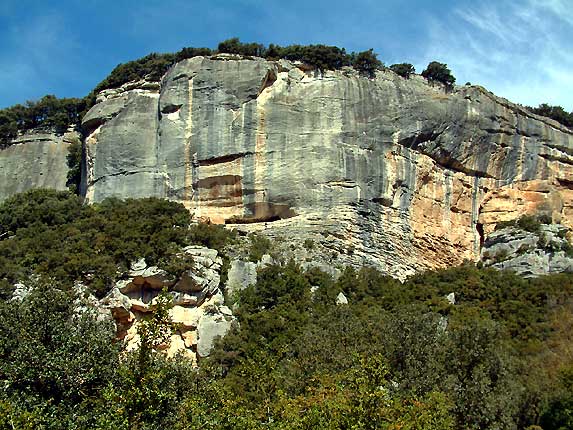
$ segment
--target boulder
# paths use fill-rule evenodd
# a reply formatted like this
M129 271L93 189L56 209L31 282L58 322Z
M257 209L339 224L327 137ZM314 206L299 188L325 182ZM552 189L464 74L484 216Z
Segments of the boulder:
M231 261L230 267L228 272L226 286L226 291L229 297L233 297L237 292L242 290L251 285L256 284L257 276L257 267L256 263L248 261L244 261L236 259Z
M224 336L230 329L233 323L234 318L218 313L207 312L201 316L197 329L197 356L203 358L209 355L216 339Z
M348 300L345 295L341 292L337 295L336 300L336 304L339 305L346 305L348 304Z

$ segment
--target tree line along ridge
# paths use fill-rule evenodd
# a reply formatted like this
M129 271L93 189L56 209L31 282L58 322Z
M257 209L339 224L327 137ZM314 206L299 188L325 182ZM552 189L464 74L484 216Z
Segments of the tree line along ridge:
M292 61L299 61L321 70L336 70L346 67L350 67L371 78L377 70L386 68L372 48L365 51L347 53L344 48L319 44L315 45L295 45L281 46L273 44L243 43L237 38L232 38L219 43L217 49L185 47L175 53L152 53L139 59L120 64L84 98L58 98L53 95L47 95L36 101L29 101L0 110L0 149L7 147L18 134L36 128L46 128L61 134L71 126L79 127L81 119L96 102L96 95L103 90L117 88L128 82L144 79L152 81L159 81L172 65L182 60L198 56L208 56L223 53L235 54L247 57L260 57L272 60L284 59ZM455 82L455 78L446 64L432 61L420 75L432 82L439 82L451 88ZM544 103L535 108L527 107L533 113L554 119L566 127L573 128L573 112L568 113L560 106L554 106ZM415 71L414 65L408 63L392 64L387 68L407 80Z

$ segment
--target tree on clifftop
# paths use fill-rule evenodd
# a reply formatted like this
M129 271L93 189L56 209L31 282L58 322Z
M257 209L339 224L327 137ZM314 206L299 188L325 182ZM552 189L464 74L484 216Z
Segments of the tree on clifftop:
M445 63L440 63L433 60L421 74L422 76L430 81L440 82L444 84L449 87L453 86L455 82L455 78L452 74L450 70Z
M415 73L415 69L413 65L408 63L400 63L398 64L394 64L390 66L390 69L395 73L407 79L413 74Z
M382 67L382 63L377 59L377 55L374 53L373 49L369 49L369 50L357 53L353 57L352 66L361 73L365 74L374 78L375 72L378 68Z

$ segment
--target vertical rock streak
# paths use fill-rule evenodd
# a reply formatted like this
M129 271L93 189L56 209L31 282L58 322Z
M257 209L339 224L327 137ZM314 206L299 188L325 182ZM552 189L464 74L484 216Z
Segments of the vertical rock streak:
M542 209L572 225L573 189L573 134L547 120L543 120L478 87L460 87L447 94L415 75L406 81L385 70L375 79L367 79L348 71L314 74L286 61L220 59L188 59L174 66L163 79L158 109L165 112L152 139L145 140L145 132L132 130L131 121L148 114L143 93L119 94L95 106L85 120L102 125L87 138L87 201L99 201L119 189L119 196L161 196L154 180L174 187L166 195L184 203L188 209L218 222L241 220L255 223L239 227L251 231L266 228L264 222L280 220L265 232L295 238L306 232L331 251L324 253L344 261L376 264L399 278L415 270L455 264L478 255L481 229L487 234L498 222ZM158 166L150 166L144 145L157 144ZM140 155L137 161L127 149ZM145 168L133 169L136 161Z

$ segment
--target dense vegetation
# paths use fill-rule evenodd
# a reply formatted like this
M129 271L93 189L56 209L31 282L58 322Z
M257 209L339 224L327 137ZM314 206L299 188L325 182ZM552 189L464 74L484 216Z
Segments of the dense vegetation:
M543 103L536 108L532 107L528 107L529 110L534 113L543 116L553 119L565 126L573 129L573 112L569 113L566 112L563 107L559 106L553 106Z
M59 99L52 95L48 95L35 102L29 101L24 105L17 105L0 110L0 150L5 146L21 132L33 129L42 129L53 130L58 133L62 133L66 131L70 125L79 125L82 117L89 107L85 99L81 99L69 98Z
M180 248L188 244L199 243L218 248L232 237L231 233L221 228L205 225L196 225L189 229L190 214L182 205L154 198L121 201L116 199L108 199L98 204L88 206L83 205L80 198L70 193L45 190L35 190L12 197L0 206L0 288L3 280L5 286L28 279L34 274L48 276L59 285L69 288L77 280L89 286L100 296L106 293L118 277L129 268L130 263L142 257L150 264L158 265L175 274L185 268L186 262L176 257ZM10 289L0 289L4 296L10 293Z
M446 64L433 61L427 67L421 74L422 76L430 81L443 83L448 87L453 87L455 82L455 78Z
M218 345L197 371L182 356L171 360L153 350L172 330L168 316L169 300L163 295L151 317L140 327L141 348L127 354L114 339L114 327L86 307L71 285L78 279L101 294L132 260L142 257L177 272L186 265L176 257L178 248L188 243L200 243L220 249L233 245L234 237L222 229L204 225L189 228L189 214L179 204L153 199L119 201L114 199L86 208L72 194L38 190L14 197L0 206L0 280L6 300L14 281L24 281L33 291L19 300L0 301L0 429L313 429L534 429L554 430L572 428L573 382L573 275L562 274L532 280L470 265L414 276L403 284L370 268L345 270L337 281L317 269L305 271L290 261L260 269L256 283L235 296L239 323ZM250 257L255 260L272 245L260 237L252 237ZM340 291L348 298L349 305L334 304ZM454 291L455 305L445 298Z
M413 65L408 63L400 63L398 64L394 64L389 67L392 71L401 76L407 79L413 74L415 73L415 69Z

